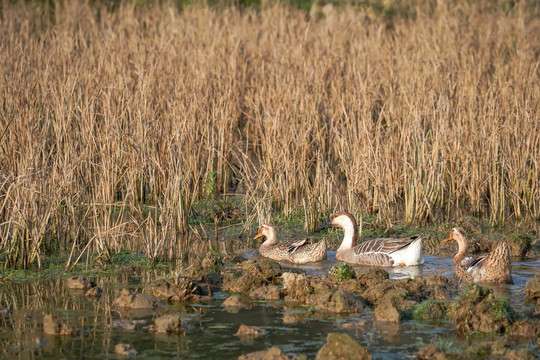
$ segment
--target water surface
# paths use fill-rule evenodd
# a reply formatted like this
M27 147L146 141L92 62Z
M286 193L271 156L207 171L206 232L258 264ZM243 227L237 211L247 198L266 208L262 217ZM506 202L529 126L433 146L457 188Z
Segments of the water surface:
M180 358L185 359L234 359L242 354L277 346L285 352L297 354L303 353L312 359L324 343L329 332L343 332L349 334L372 354L374 359L402 359L416 354L423 345L434 342L459 344L465 340L455 337L454 326L449 322L433 322L404 321L399 324L380 323L375 320L372 310L368 309L356 316L330 316L326 314L310 312L306 307L278 302L255 302L253 308L230 313L219 305L228 294L216 293L211 301L188 305L170 305L159 311L124 311L112 307L112 302L122 288L138 289L160 274L149 272L143 274L123 275L96 279L104 290L104 294L99 300L89 299L80 292L66 289L62 278L49 281L39 281L22 284L0 284L0 300L13 308L12 313L0 316L0 358L41 359L74 359L117 358L113 347L118 343L129 343L138 351L137 358L146 359ZM152 323L154 318L166 313L179 313L191 317L197 329L186 335L165 335L155 334L143 329L131 331L108 328L112 321L120 319L142 319ZM527 281L538 272L540 261L514 261L513 266L514 284L493 286L498 295L507 297L518 311L524 311L531 307L525 301L524 288ZM438 274L453 277L452 258L439 256L425 256L425 264L421 266L388 269L392 279ZM43 333L42 316L48 312L68 323L79 327L84 330L79 337L59 336L48 336ZM321 263L297 266L283 264L284 270L303 271L314 274L326 273L336 262L334 253L329 251L329 259ZM257 338L241 339L234 335L241 324L257 326L267 330L268 334ZM351 329L343 325L352 322L359 322L360 326Z

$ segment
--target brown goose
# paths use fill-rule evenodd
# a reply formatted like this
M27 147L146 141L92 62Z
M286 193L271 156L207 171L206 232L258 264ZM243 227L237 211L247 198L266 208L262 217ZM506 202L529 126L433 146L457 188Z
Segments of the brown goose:
M292 263L300 264L320 261L326 259L327 245L326 238L315 244L310 244L306 238L292 243L284 244L278 244L274 227L270 225L263 225L257 234L254 238L255 239L265 236L266 239L259 248L260 255L278 261L286 260Z
M500 242L492 252L486 255L480 256L474 256L468 255L468 243L465 231L460 227L453 228L449 237L443 240L444 242L454 240L458 243L458 253L454 256L453 265L456 275L462 280L469 282L513 283L511 275L511 270L510 253L508 245L505 241Z
M422 240L420 237L412 238L401 238L397 239L387 238L376 239L362 242L356 246L356 240L358 237L358 231L356 221L350 213L343 211L331 215L329 224L333 227L339 227L344 229L344 238L340 246L336 252L336 259L350 263L365 265L380 266L410 266L423 264L424 260L422 250Z

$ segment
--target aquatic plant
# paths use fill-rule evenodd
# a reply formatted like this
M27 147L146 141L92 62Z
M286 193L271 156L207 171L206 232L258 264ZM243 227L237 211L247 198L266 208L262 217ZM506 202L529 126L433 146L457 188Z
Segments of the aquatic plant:
M428 299L415 306L403 312L404 317L409 319L420 320L434 320L438 321L443 320L447 318L447 314L446 314L448 306L447 302L443 300L433 299ZM440 346L438 347L442 350Z
M334 280L338 284L342 282L343 281L351 279L356 277L355 271L353 267L350 265L344 262L339 262L330 269L329 274Z

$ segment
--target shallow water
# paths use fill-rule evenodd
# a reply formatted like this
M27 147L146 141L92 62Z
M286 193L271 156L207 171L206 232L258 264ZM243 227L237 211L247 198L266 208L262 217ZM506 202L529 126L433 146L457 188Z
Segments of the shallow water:
M112 307L112 302L122 288L138 289L158 274L146 273L141 275L106 277L96 280L104 288L104 295L98 300L87 299L81 292L65 289L62 279L24 284L0 284L0 300L13 308L13 313L0 316L0 358L90 359L95 358L117 358L113 347L118 343L130 343L138 352L137 358L234 359L243 354L276 346L280 347L284 352L303 353L312 359L323 344L328 332L343 332L349 334L372 354L374 359L400 359L416 354L423 345L434 342L453 342L458 344L464 340L454 337L454 326L449 322L438 323L407 321L397 324L380 323L375 320L372 311L368 308L358 317L336 316L329 317L325 314L313 313L303 306L290 306L282 302L266 303L258 302L250 309L241 310L236 313L228 312L219 305L228 294L222 293L214 294L213 300L205 303L188 305L170 305L161 311L120 311ZM187 335L156 335L144 329L131 331L107 328L111 321L119 319L143 319L151 323L154 318L165 313L179 313L191 316L198 329ZM506 296L519 312L527 309L523 290L526 283L540 268L540 261L515 261L513 265L514 284L493 287L499 296ZM411 276L429 277L432 273L453 277L452 258L426 255L424 265L419 267L389 268L391 278L396 279ZM59 336L48 336L43 333L42 315L51 312L55 317L84 329L79 337ZM240 324L259 326L268 331L267 335L249 339L241 339L234 335ZM329 251L329 259L321 263L297 266L308 273L326 273L336 262L334 253ZM361 322L360 327L350 329L342 325L348 322ZM283 264L285 271L297 268Z

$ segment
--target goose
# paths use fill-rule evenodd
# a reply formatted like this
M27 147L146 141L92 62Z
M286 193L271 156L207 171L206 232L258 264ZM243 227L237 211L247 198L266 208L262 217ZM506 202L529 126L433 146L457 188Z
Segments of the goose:
M345 211L341 211L330 215L330 220L325 227L341 227L344 231L344 238L340 246L336 252L336 259L346 262L355 264L388 267L395 266L410 266L419 265L424 263L422 248L422 238L418 237L408 238L381 238L362 242L356 246L356 241L358 237L358 230L355 218L349 213Z
M286 260L295 264L302 264L310 262L315 262L323 260L327 258L327 243L326 239L323 239L317 243L311 245L306 238L295 242L286 244L278 244L276 235L276 231L274 227L270 225L262 225L262 226L254 238L255 239L266 237L266 239L261 245L259 249L261 256L269 258L273 260L280 261Z
M453 262L454 271L459 279L468 282L480 282L503 283L512 284L510 253L508 245L505 241L501 241L492 252L486 255L478 256L472 256L468 254L468 241L464 229L459 227L454 227L451 231L450 236L442 241L446 242L454 240L458 243L458 252L455 256Z

